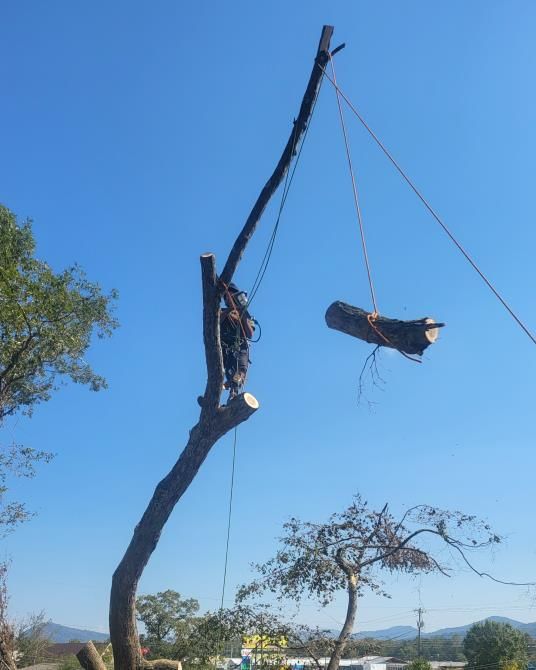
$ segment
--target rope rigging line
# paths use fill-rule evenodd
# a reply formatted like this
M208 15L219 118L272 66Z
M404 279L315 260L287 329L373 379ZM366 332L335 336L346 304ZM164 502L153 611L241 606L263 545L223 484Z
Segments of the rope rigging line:
M396 169L420 200L425 207L469 263L518 325L532 341L536 345L536 337L517 315L495 287L482 271L470 255L456 238L445 223L428 202L424 196L405 172L386 147L374 132L350 100L340 88L334 78L330 77L325 68L318 64L324 75L332 85L354 114L365 128L372 138Z
M345 145L346 154L352 186L354 202L358 221L363 253L369 284L373 307L373 312L367 315L368 324L384 342L395 349L406 358L412 362L421 363L420 359L411 356L394 345L387 336L382 333L375 323L379 315L375 291L373 283L368 255L363 222L356 180L352 162L348 136L338 88L337 86L335 90L341 126ZM330 52L329 58L333 75L333 82L337 82L333 57Z
M234 430L233 444L232 461L229 500L225 551L224 566L221 597L219 614L220 618L220 636L218 641L217 650L218 652L220 650L222 643L222 634L221 619L224 607L224 603L226 587L228 564L230 541L230 536L232 515L234 487L236 458L237 434L237 426ZM214 667L216 667L216 659L215 661Z
M223 610L224 599L225 595L226 584L228 563L232 515L232 511L234 487L236 457L237 435L237 427L235 427L234 432L231 473L230 492L229 498L226 542L222 591L220 610Z
M376 298L374 286L371 274L370 264L367 249L362 216L358 193L357 185L350 152L349 141L340 98L339 90L337 86L335 90L338 109L345 146L346 154L352 186L354 201L358 222L364 259L368 278L373 308L373 317L379 313ZM330 53L329 58L334 82L337 82L335 70L334 61Z

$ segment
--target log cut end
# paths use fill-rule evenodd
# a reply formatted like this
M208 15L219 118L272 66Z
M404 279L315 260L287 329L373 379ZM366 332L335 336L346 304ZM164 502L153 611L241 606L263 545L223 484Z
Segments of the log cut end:
M370 313L362 309L337 300L329 306L325 316L328 327L350 335L376 345L389 347L409 355L421 355L427 347L438 339L439 329L446 324L439 323L430 317L407 321L379 316L372 319Z
M428 327L425 331L425 336L429 343L434 343L439 337L439 328L443 326L444 324L437 325L434 319L430 317L423 319Z
M244 393L242 397L243 397L243 402L247 404L251 409L255 410L259 408L259 403L258 401L252 394L248 393Z

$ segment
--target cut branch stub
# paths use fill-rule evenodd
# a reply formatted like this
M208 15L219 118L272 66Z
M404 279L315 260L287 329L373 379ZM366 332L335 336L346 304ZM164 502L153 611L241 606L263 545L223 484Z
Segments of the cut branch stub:
M76 655L76 656L82 667L86 670L108 670L103 660L92 641L90 641L84 645Z
M376 345L389 347L410 355L421 355L430 344L436 341L439 335L439 328L443 327L445 323L438 323L430 317L407 321L378 316L371 322L370 313L362 309L337 300L329 306L325 316L328 327L350 335Z

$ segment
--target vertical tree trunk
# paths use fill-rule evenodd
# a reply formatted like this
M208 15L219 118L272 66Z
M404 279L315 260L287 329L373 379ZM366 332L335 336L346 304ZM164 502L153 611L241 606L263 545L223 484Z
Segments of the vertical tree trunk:
M216 273L215 260L213 254L204 254L201 258L203 278L203 332L207 370L207 382L204 395L200 398L201 412L199 421L191 431L187 445L169 474L159 483L124 555L113 576L110 600L110 636L113 648L115 670L137 670L145 665L141 656L135 616L135 604L137 584L148 561L158 542L162 530L175 505L189 486L212 447L222 436L248 418L259 407L256 399L247 393L237 397L224 406L220 406L223 377L223 368L219 326L219 307L223 286L229 284L238 264L267 204L287 173L299 143L307 127L329 55L328 51L333 27L324 25L312 70L297 118L277 166L258 197L250 214L232 248L219 280Z
M345 621L342 629L337 639L328 665L326 670L338 670L341 658L349 638L353 629L357 608L357 601L358 597L357 590L357 578L355 574L351 573L347 573L348 581L348 603Z

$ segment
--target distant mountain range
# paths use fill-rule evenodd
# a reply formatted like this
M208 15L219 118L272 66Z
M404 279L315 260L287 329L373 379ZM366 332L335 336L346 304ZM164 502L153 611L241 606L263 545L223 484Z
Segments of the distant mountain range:
M50 622L45 627L43 633L53 642L67 642L75 640L82 642L86 642L90 640L97 642L103 642L109 639L109 634L83 629L78 629ZM411 640L417 637L417 628L410 626L395 626L386 629L376 630L360 631L352 635L353 639L373 638L380 640ZM446 638L458 635L463 637L474 622L459 627L445 628L430 632L422 633L422 637L427 638L437 637ZM530 623L523 623L506 617L492 616L487 618L494 621L508 623L515 628L536 638L536 622ZM331 631L335 636L339 631Z
M356 639L372 638L382 640L396 639L397 640L412 639L416 638L418 632L416 628L411 626L395 626L390 628L371 631L359 631L351 636ZM422 633L422 637L426 638L437 637L446 638L458 635L463 637L472 625L478 622L474 622L459 627L445 628L430 632ZM508 623L520 631L528 633L531 637L536 637L536 622L530 623L523 623L506 617L496 616L492 616L483 620L490 620L499 622Z
M103 642L109 639L109 634L83 629L79 629L61 625L49 621L45 626L42 634L53 642L62 643L73 641L87 642L91 640L95 642Z

